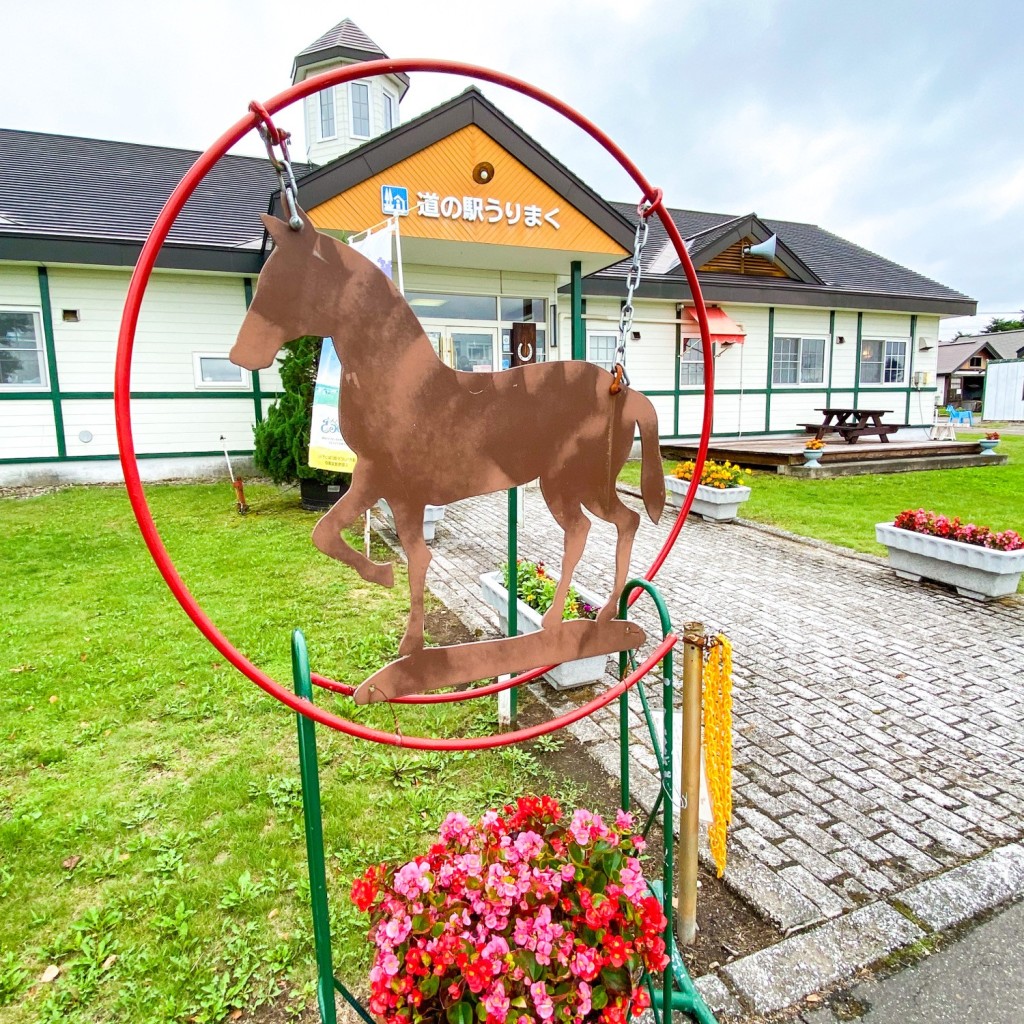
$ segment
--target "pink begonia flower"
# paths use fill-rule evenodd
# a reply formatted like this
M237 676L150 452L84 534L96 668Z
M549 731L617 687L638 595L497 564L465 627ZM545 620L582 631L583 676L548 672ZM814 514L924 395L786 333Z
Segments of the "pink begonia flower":
M483 1002L488 1014L504 1022L510 1008L510 1000L506 993L502 982L498 981L490 989Z
M532 860L542 852L544 848L544 842L541 836L532 831L526 831L519 834L516 838L513 845L515 849L524 859Z
M453 840L464 841L471 836L473 830L469 819L464 815L458 812L452 812L443 821L439 830L439 837L447 843Z
M398 945L405 941L412 929L411 919L407 916L403 914L402 916L393 918L387 922L384 928L385 934L393 945Z
M394 885L395 890L408 898L413 899L421 893L429 891L431 887L430 869L428 864L412 861L403 866L396 874Z
M489 941L481 951L481 955L487 959L498 960L502 958L508 954L510 950L507 942L502 935L496 935L491 937Z
M575 876L576 870L575 865L568 863L562 866L560 873L563 880L568 881L572 880Z
M625 811L620 808L616 814L616 826L621 829L632 829L634 822L634 816L629 812Z
M401 965L397 956L393 953L389 953L382 958L381 962L381 966L385 974L393 978L398 972Z
M536 1009L539 1016L544 1020L550 1020L554 1014L554 1009L553 1002L549 994L543 981L538 981L530 986L530 992Z
M485 812L481 819L481 827L486 828L496 824L499 820L498 812L492 809Z
M577 1011L580 1017L585 1018L590 1014L592 1008L591 1001L591 987L585 982L580 981L578 985L579 1001Z

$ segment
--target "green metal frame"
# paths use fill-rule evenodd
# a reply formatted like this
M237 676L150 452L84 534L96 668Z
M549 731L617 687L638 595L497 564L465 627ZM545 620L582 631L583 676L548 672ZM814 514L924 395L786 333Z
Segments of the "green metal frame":
M673 808L671 796L673 781L673 651L669 649L662 660L663 743L659 747L650 705L642 685L637 686L661 777L660 793L644 828L645 835L661 808L663 812L664 852L662 880L651 882L651 889L661 901L666 920L665 941L670 960L658 988L653 977L645 975L642 982L650 990L656 1024L669 1024L672 1011L683 1011L699 1024L717 1024L716 1019L695 987L676 945L673 927ZM340 993L366 1024L376 1024L363 1006L334 975L327 891L315 723L311 718L297 714L299 756L317 971L317 998L323 1024L337 1024L334 991ZM307 646L301 629L292 633L292 660L295 695L312 705L313 697ZM627 618L628 597L638 587L651 597L658 610L663 637L672 632L669 611L655 585L644 579L632 579L626 585L619 599L619 618ZM619 697L620 729L621 807L629 810L629 762L628 695ZM510 595L515 595L516 523L517 501L515 488L508 492L509 531ZM621 677L625 677L633 653L621 652L619 665ZM515 635L515 598L510 600L510 635Z

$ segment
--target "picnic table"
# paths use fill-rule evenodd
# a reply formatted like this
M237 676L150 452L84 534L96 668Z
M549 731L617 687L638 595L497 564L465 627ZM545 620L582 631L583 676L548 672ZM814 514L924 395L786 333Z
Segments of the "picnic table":
M899 424L883 423L881 418L893 410L840 408L821 408L816 410L823 414L822 422L798 424L804 428L806 432L813 433L817 439L822 439L827 433L837 433L850 444L855 443L862 435L877 435L882 443L888 443L888 434L895 432L899 429Z

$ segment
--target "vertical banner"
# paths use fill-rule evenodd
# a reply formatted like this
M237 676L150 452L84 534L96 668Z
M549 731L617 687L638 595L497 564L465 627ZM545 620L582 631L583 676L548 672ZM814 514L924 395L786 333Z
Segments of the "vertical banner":
M314 391L308 464L312 467L337 472L351 472L355 465L356 455L346 444L340 430L338 412L342 368L331 338L324 338L322 344ZM376 232L364 235L350 245L374 263L392 280L393 263L392 250L398 224L393 220Z

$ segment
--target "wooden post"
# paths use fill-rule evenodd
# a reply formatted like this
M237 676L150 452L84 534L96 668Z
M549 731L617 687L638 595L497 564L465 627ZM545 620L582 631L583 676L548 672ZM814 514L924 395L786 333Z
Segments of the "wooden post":
M697 890L702 695L703 645L703 623L692 622L685 625L683 642L682 748L682 776L679 789L686 803L680 811L678 848L677 923L679 945L691 945L696 939L696 912Z

